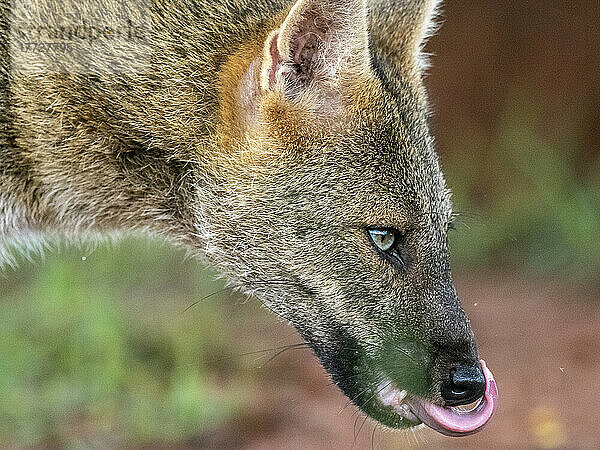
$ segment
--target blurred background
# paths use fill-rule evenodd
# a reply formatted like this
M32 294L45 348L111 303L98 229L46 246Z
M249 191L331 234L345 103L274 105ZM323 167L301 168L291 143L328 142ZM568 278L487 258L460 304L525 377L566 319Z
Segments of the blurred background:
M258 304L222 288L214 273L163 243L131 238L118 244L58 249L32 261L22 259L18 269L5 269L0 276L0 446L52 448L128 447L163 448L408 448L412 447L459 448L521 447L536 448L597 448L600 442L600 392L596 387L600 377L600 39L599 1L447 0L442 16L443 27L427 46L434 64L427 79L434 111L432 129L460 219L450 239L457 287L478 338L480 353L496 375L501 401L496 416L483 432L463 439L446 438L430 431L390 433L382 430L346 402L308 350L284 347L301 341L297 333Z

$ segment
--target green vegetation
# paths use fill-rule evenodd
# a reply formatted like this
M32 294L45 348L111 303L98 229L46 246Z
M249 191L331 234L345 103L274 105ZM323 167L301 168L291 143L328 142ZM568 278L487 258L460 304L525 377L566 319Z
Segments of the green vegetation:
M539 137L534 130L534 115L522 107L510 110L501 126L491 149L482 149L481 139L476 143L468 142L445 163L450 185L454 191L455 208L463 215L458 219L459 230L449 238L456 266L466 271L483 267L523 271L532 275L547 275L573 279L585 282L600 280L600 168L599 157L583 163L576 137L569 136L550 142Z
M184 312L185 306L223 287L193 261L186 261L183 254L166 246L128 239L114 248L102 247L88 254L74 249L50 255L40 267L26 264L15 273L8 269L0 283L0 443L32 446L41 444L73 447L118 446L128 443L183 441L221 424L236 408L244 394L240 383L230 379L226 372L236 373L224 366L210 367L210 361L216 361L230 344L224 320L225 309L219 307L219 299L214 297ZM228 365L236 362L228 358Z

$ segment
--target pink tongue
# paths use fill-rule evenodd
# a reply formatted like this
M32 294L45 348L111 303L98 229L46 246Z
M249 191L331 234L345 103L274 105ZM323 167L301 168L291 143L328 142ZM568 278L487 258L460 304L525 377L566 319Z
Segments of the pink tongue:
M498 396L498 392L495 381L491 372L487 367L484 361L480 360L486 381L486 390L484 396L473 410L469 411L463 411L452 408L446 408L423 401L416 405L415 413L421 421L437 431L450 436L463 436L475 433L481 429L489 420L493 414L496 408Z

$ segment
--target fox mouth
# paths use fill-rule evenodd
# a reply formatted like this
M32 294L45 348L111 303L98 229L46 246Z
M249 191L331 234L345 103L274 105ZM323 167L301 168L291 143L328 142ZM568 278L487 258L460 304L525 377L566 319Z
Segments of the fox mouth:
M484 394L471 409L466 410L458 407L445 407L434 404L422 398L408 394L405 390L400 390L390 382L384 383L385 388L381 389L378 395L381 402L384 406L392 407L399 416L416 425L422 423L445 435L452 436L466 436L478 432L485 426L492 416L497 406L498 392L496 384L492 374L482 359L481 364L486 381L486 388Z

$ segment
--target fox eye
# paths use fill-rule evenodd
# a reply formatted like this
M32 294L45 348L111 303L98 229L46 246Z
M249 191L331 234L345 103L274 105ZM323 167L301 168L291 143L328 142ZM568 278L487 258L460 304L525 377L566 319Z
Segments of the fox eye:
M397 238L396 231L392 229L387 228L385 229L368 229L369 235L373 243L383 252L387 252L393 248Z
M404 241L404 235L397 230L392 228L367 228L368 234L371 241L385 259L393 265L403 271L408 268L409 256L407 250L403 247Z

